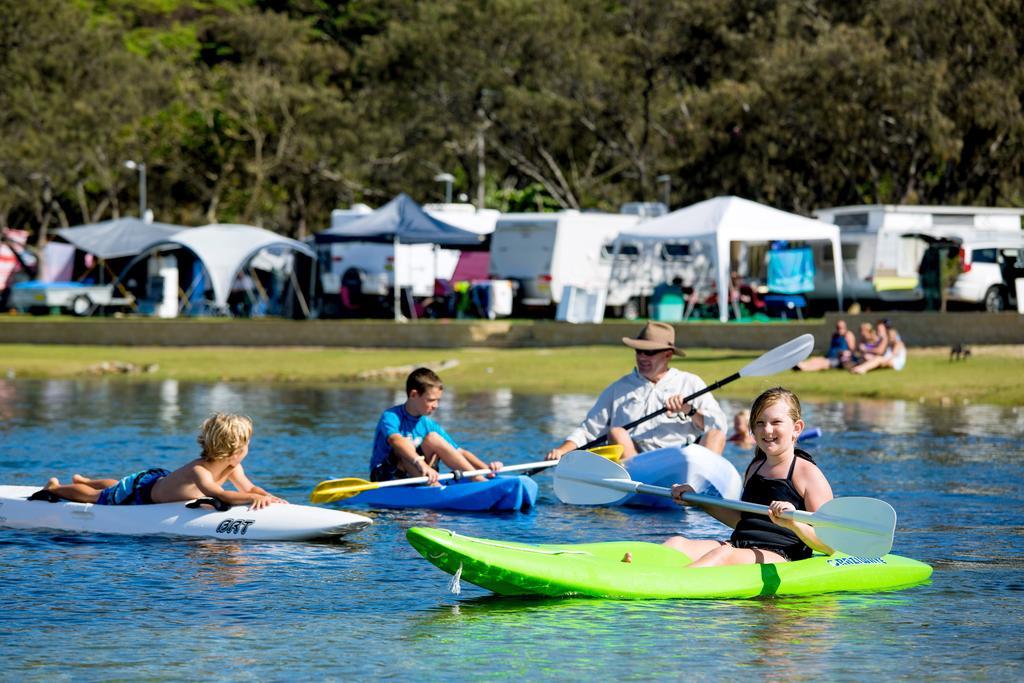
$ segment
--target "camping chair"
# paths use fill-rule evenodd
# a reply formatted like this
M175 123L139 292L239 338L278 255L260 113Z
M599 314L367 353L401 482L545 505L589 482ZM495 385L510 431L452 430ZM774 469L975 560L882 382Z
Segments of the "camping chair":
M423 313L423 317L438 318L455 318L457 313L458 296L451 281L443 278L435 278L433 297L426 302Z
M691 317L697 318L718 319L719 315L717 286L713 284L705 287L696 284L685 297L685 308L683 312L683 322ZM738 320L742 318L740 306L740 292L730 287L728 303L728 309L733 317Z

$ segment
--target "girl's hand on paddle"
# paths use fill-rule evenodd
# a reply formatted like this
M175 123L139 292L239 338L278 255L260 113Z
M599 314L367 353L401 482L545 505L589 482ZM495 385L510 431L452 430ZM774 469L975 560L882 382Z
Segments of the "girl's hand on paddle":
M789 518L785 518L781 516L784 512L796 510L795 506L791 503L783 501L773 501L769 506L769 516L772 522L786 528L793 529L795 525L795 521Z
M504 464L500 461L493 461L487 464L492 473L488 475L489 478L493 478L499 470L503 468Z
M687 493L694 493L695 489L689 484L674 484L671 489L671 492L673 501L680 505L693 505L682 499L682 496Z

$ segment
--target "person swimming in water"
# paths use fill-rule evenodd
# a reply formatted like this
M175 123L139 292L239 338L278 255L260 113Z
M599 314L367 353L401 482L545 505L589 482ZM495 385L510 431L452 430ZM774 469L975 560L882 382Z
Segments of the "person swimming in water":
M749 425L750 411L745 409L737 412L733 419L733 424L734 432L729 436L728 441L735 444L741 448L748 448L752 447L757 443L750 429Z

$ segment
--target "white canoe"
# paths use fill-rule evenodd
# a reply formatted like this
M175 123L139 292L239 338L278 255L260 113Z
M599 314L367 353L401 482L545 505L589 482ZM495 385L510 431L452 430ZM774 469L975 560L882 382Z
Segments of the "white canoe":
M217 511L208 506L189 508L187 502L128 506L104 506L66 501L56 502L26 500L40 487L0 485L0 527L24 529L44 529L143 536L166 535L241 540L272 541L300 541L335 538L360 530L371 524L372 520L364 516L337 510L301 505L273 505L257 510L251 510L246 506L234 506L225 511Z
M627 461L625 466L633 480L648 484L669 487L676 483L686 483L691 485L697 493L731 499L739 499L742 493L742 478L736 469L725 457L698 444L693 444L685 447L670 447L642 453ZM669 498L644 494L633 494L616 504L622 505L665 508L677 507Z

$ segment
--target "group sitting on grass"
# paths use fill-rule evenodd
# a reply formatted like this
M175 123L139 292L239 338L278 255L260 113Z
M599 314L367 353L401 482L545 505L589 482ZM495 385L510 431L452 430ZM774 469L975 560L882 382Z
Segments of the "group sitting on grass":
M836 329L831 338L829 347L825 355L809 358L799 363L794 369L809 372L831 369L844 369L856 374L863 374L879 368L891 368L897 371L902 370L906 363L907 349L898 331L893 327L888 319L882 319L873 324L865 322L860 325L860 333L856 338L843 319L836 322Z

